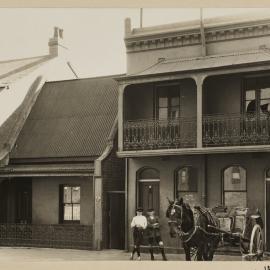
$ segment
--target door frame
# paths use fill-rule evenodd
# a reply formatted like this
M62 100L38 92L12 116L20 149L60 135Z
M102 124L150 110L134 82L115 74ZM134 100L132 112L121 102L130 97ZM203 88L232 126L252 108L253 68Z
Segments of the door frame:
M125 191L107 191L106 200L107 198L107 213L108 215L110 210L109 205L111 208L110 203L110 195L113 194L122 194L124 197L124 202L125 200ZM107 239L108 243L106 244L108 247L108 249L112 249L111 246L111 234L110 236L111 231L110 216L108 216L107 227L108 225L107 230L108 235ZM124 234L124 238L126 238L126 224L124 224L125 230ZM125 243L126 239L124 239L124 248L120 250L124 250L125 248ZM125 220L126 216L125 218L124 216L124 222Z
M160 183L160 179L156 179L158 178L154 179L137 179L136 190L136 204L135 208L139 207L138 203L139 201L140 187L140 183L145 183L149 182L147 183L153 182L158 183L156 182ZM160 203L160 184L159 186L159 205Z

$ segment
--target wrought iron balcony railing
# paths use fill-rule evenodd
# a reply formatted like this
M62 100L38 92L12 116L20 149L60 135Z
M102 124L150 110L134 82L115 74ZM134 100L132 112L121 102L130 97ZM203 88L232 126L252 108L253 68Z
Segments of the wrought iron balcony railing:
M251 114L247 115L237 114L233 114L229 115L211 115L203 116L203 147L222 146L227 146L250 145L261 145L270 144L270 115L265 114L257 115Z
M196 147L196 118L177 118L179 119L167 120L150 119L144 120L140 120L128 121L124 122L124 128L123 132L124 142L124 150L141 150L160 149L164 149L187 148Z

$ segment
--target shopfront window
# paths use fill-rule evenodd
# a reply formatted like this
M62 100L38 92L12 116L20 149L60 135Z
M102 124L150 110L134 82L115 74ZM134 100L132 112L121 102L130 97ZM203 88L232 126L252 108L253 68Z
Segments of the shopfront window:
M223 185L223 203L225 206L234 207L247 207L247 196L246 175L246 170L240 166L231 166L224 170Z

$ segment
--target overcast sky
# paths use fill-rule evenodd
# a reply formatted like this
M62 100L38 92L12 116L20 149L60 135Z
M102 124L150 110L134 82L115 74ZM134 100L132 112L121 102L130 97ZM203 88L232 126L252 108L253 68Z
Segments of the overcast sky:
M53 27L58 26L64 29L64 37L65 43L69 50L70 59L75 69L80 77L87 77L125 73L126 68L125 53L125 48L123 40L124 34L124 18L131 17L132 27L139 27L139 22L140 10L135 8L108 8L104 9L98 8L83 8L79 9L71 8L65 8L51 9L47 8L25 9L8 9L0 8L0 32L1 36L0 55L0 60L20 58L36 56L48 54L48 40L53 34ZM199 19L199 9L194 8L190 9L177 8L171 9L154 9L145 8L143 11L143 25L148 26L197 19ZM203 10L204 18L210 17L241 14L259 11L263 9L241 9L237 8L231 9L218 9L208 8ZM270 15L270 9L268 11Z

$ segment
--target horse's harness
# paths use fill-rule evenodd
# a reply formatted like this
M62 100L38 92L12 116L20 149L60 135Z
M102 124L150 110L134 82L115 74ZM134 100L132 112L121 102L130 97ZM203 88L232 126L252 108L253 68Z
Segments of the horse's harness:
M183 206L181 205L177 205L176 202L175 200L172 206L170 216L174 215L176 212L175 208L176 208L180 209L181 213L180 219L181 217L181 223L177 222L177 218L176 220L169 219L168 224L176 224L177 232L177 233L181 239L184 243L188 243L191 240L198 230L199 230L203 231L206 235L213 236L219 236L219 234L215 233L210 233L200 226L194 226L194 229L190 232L185 233L182 229L183 211ZM186 236L188 236L187 240L183 238ZM178 219L179 221L179 218Z

